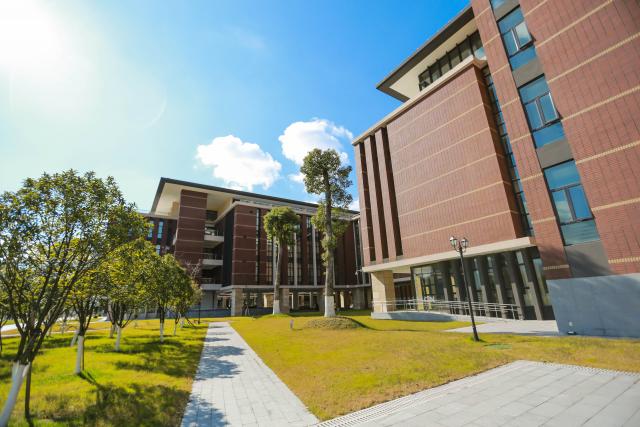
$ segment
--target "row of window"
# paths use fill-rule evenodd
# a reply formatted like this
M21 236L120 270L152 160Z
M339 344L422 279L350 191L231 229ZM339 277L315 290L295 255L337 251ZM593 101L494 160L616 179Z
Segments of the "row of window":
M599 239L592 213L585 195L574 160L544 169L544 175L551 195L565 245L570 245ZM541 75L518 89L528 123L536 148L562 140L565 136L559 113L556 108L545 76ZM534 41L527 27L520 7L518 6L497 22L504 45L513 71L536 57ZM491 5L495 9L505 3L500 0L492 0ZM511 154L507 154L515 166ZM517 188L521 190L518 182Z
M487 66L483 70L488 93L490 98L495 121L503 149L507 158L509 172L515 197L521 217L523 229L527 235L533 235L533 231L524 193L521 184L520 177L513 153L500 105L497 96L491 74Z
M485 56L479 33L477 31L467 37L464 41L456 45L453 49L437 60L422 73L419 76L419 89L422 90L434 82L465 59L473 54L478 58L484 58Z

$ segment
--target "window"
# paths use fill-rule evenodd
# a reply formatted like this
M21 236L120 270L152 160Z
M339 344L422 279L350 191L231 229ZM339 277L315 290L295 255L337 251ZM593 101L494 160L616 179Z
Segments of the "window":
M157 239L161 239L162 238L164 223L164 221L160 220L158 224L157 237Z
M498 24L505 48L507 52L512 69L514 70L529 62L529 61L537 56L533 44L533 40L524 21L521 9L519 6L499 21Z
M459 64L473 53L478 59L485 59L484 49L478 32L475 32L459 44L439 58L421 74L419 76L419 85L420 91L434 82L447 72Z
M149 229L148 236L147 234L147 239L152 239L153 237L154 226L153 222L149 222L151 223L151 227Z
M584 192L574 160L544 170L544 174L552 197L561 231L566 245L598 240L599 237L587 199Z
M491 5L494 10L498 8L503 5L506 1L507 0L490 0Z
M160 255L161 251L161 245L156 245L155 249L157 254Z
M519 88L520 96L525 110L536 147L540 147L564 138L564 132L559 115L555 107L548 85L543 75L535 80Z

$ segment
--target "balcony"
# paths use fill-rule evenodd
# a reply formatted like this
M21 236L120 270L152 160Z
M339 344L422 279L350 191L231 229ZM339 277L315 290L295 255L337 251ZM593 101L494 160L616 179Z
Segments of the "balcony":
M215 291L220 290L223 285L220 283L216 283L215 280L216 279L203 277L199 279L200 284L200 288L205 291Z
M202 268L204 269L208 269L212 268L221 267L223 263L222 257L219 255L217 255L206 253L204 255L203 253L202 264Z
M204 239L205 247L211 248L216 246L224 242L224 236L215 229L213 228L207 227L205 228Z

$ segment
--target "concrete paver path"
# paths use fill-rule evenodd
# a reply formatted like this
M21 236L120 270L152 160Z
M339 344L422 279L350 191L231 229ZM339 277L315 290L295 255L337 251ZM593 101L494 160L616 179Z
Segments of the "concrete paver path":
M318 420L310 413L302 403L272 371L262 361L238 333L225 322L214 322L209 325L197 373L194 381L190 398L182 422L182 427L203 426L305 426L317 424Z
M640 426L640 374L628 373L575 366L524 361L517 361L483 373L388 402L322 423L320 426L536 426L596 426Z
M499 320L477 325L477 329L479 333L507 334L541 336L559 336L557 325L555 320ZM447 330L446 332L472 333L472 326L465 327Z

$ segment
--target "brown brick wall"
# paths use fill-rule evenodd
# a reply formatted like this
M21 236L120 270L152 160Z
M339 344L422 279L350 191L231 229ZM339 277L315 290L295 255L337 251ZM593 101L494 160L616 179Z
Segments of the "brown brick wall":
M201 261L204 237L207 197L206 193L202 193L188 190L181 190L180 205L177 223L177 236L175 248L175 255L177 259L183 262L196 263Z
M503 155L499 147L486 96L486 90L481 73L474 65L469 65L452 79L437 89L387 125L390 165L382 164L367 153L371 144L369 138L365 139L364 148L366 152L367 172L370 177L373 167L377 167L381 176L386 177L388 171L392 171L402 251L404 257L415 257L450 250L449 237L453 234L466 236L475 246L520 237L521 232L510 184L507 178ZM391 209L385 211L385 226L392 221ZM374 236L377 225L376 214L372 213ZM378 239L375 239L376 261L378 250ZM378 131L375 143L383 135ZM363 149L360 143L356 148L356 152ZM370 197L373 212L374 199ZM361 208L365 199L361 196ZM372 181L369 177L369 190Z

